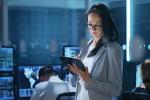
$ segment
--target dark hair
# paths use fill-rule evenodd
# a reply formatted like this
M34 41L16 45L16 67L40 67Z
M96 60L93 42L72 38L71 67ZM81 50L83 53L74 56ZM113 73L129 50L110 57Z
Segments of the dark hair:
M53 75L53 70L51 66L49 65L47 66L45 66L40 69L39 72L38 76L40 77L43 76L48 76Z
M150 93L150 60L146 59L148 60L146 60L141 64L141 68L142 80L147 90L148 89Z
M119 36L119 34L116 27L115 26L115 25L109 12L109 9L103 4L96 4L92 6L87 13L87 18L90 13L94 13L101 17L102 19L102 26L104 34L102 38L100 38L96 45L96 47L89 53L88 57L96 55L97 52L101 46L105 43L105 39L108 39L108 41L114 41L118 40Z

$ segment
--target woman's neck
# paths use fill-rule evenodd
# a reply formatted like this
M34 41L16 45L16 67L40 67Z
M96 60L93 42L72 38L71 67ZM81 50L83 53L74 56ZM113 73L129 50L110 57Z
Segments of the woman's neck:
M99 41L100 37L98 38L94 38L92 44L94 46L96 46L97 42Z

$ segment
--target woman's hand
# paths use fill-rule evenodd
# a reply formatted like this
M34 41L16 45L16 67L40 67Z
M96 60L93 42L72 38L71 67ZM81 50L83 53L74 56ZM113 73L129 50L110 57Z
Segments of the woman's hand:
M88 70L87 66L85 71L83 71L80 69L74 64L72 65L68 65L68 67L67 67L69 70L77 75L82 78L82 80L86 81L87 83L90 79L90 75L88 71Z
M80 59L79 55L78 55L74 57L77 59Z

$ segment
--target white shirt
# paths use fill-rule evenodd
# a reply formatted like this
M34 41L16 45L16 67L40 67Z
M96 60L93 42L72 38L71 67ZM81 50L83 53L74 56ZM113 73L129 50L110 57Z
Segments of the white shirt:
M89 57L87 57L90 51L93 50L94 46L92 45L90 45L87 53L85 57L82 62L83 62L86 67L88 67L89 74L91 72L92 68L93 61L95 56Z
M30 100L56 100L56 97L60 94L64 92L75 92L75 88L73 88L69 82L63 81L58 78L59 77L53 76L47 81L43 82L42 82L38 84L35 86L35 90Z
M77 100L89 100L89 97L88 92L85 88L85 81L83 81L80 77L79 83L81 87L80 86L80 90L77 96ZM91 72L92 68L93 61L95 56L89 57L87 57L90 51L93 50L94 46L92 45L90 45L87 53L84 59L83 60L84 65L87 67L88 67L89 74Z

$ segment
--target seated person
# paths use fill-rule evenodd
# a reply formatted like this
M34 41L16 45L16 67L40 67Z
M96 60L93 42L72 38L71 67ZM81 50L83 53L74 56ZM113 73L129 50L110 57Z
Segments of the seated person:
M56 100L56 98L60 93L67 92L75 92L76 89L72 87L70 83L65 81L63 81L60 79L59 78L59 77L54 74L52 67L46 67L46 71L45 73L42 69L41 71L38 72L41 73L41 72L47 75L47 77L41 78L39 79L44 81L42 82L41 82L35 86L35 89L33 94L31 98L29 99L32 100ZM39 73L39 77L40 75Z
M50 66L45 66L41 68L40 69L38 75L39 79L35 79L36 81L33 86L34 89L35 85L41 82L48 81L51 75L51 70L52 70Z
M140 87L138 87L132 90L132 92L139 93L141 93L150 94L150 60L146 60L141 64L141 68L140 71L141 69L142 82L143 82Z

